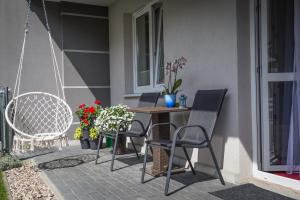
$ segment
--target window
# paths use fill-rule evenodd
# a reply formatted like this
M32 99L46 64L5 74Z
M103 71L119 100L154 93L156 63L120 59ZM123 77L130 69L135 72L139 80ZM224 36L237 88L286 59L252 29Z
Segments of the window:
M134 92L137 93L148 91L156 91L161 90L161 86L164 81L164 59L163 36L163 9L161 3L156 3L147 6L143 9L133 15L133 38L134 46L133 44L134 66Z

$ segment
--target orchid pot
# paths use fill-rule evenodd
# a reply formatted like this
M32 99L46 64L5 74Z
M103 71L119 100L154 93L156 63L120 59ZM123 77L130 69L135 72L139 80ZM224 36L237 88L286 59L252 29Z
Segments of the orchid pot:
M168 94L164 95L164 96L166 107L171 108L176 106L176 94Z

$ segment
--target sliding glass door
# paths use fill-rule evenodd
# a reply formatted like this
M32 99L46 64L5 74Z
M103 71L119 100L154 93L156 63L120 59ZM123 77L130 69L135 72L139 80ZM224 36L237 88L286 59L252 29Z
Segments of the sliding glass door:
M262 126L262 166L264 171L286 171L287 155L289 132L291 115L292 97L294 70L294 0L261 0L260 27L261 68L261 84Z

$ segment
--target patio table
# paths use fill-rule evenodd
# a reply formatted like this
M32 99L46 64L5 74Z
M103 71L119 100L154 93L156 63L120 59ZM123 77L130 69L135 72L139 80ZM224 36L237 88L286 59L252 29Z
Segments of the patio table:
M128 111L138 113L142 113L151 114L152 121L152 125L159 123L169 123L170 121L170 113L175 112L182 112L191 110L188 108L180 108L176 107L172 108L164 107L138 107L136 108L129 108ZM161 148L153 147L153 164L150 170L147 170L147 172L154 176L162 175L163 173L167 171L168 164L169 158L169 151ZM170 138L170 126L168 125L166 126L158 126L153 128L153 131L152 136L153 140L169 140Z

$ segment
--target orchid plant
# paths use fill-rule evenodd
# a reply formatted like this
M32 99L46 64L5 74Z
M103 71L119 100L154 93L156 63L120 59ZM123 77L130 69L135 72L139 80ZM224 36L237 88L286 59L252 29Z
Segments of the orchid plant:
M163 86L164 88L163 94L177 94L182 83L182 79L178 79L177 77L179 70L183 69L187 62L187 59L183 56L179 58L174 60L173 62L167 62L166 68L165 69L168 80L167 84Z

